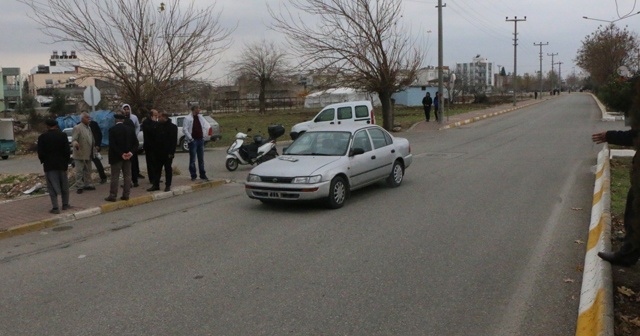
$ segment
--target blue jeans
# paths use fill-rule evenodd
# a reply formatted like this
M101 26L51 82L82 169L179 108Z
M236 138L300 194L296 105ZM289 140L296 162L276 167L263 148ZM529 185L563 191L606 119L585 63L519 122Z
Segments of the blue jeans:
M196 157L197 157L199 174L201 179L206 179L207 177L206 172L204 166L204 140L194 140L189 143L189 171L192 179L196 179L197 175L195 164Z

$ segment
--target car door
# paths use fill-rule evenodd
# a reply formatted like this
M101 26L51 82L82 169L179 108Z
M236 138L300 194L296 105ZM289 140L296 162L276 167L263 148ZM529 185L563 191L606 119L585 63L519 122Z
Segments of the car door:
M377 167L376 157L373 151L369 135L365 129L355 132L351 148L351 149L358 148L362 148L365 152L362 154L350 157L350 161L349 176L352 187L357 187L376 179L376 165Z
M391 137L382 129L375 127L367 130L371 139L373 147L373 154L375 155L377 164L376 169L376 176L380 178L388 176L391 172L392 167L396 156L396 151L391 141Z
M318 114L314 119L315 126L316 125L322 125L335 124L336 122L336 110L333 108L328 108L318 113Z

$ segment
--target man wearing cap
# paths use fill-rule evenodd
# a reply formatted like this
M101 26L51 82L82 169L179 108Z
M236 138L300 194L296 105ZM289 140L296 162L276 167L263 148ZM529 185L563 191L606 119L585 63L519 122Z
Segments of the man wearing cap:
M75 186L78 194L81 194L85 190L95 190L95 187L91 183L92 160L95 154L95 144L93 134L89 126L89 124L91 119L88 113L81 113L81 122L75 126L74 126L72 134L73 157L75 164L75 168L76 172L75 176L76 180Z
M69 198L69 187L67 174L67 170L71 153L67 137L59 128L57 123L54 119L49 119L44 122L47 126L47 131L39 136L37 141L38 157L44 169L48 191L52 205L52 209L48 212L59 215L60 211L58 204L58 195L61 195L62 205L62 210L70 209Z
M197 176L197 173L195 164L196 156L198 161L198 168L200 179L207 181L208 179L204 165L204 135L208 134L210 125L200 113L200 108L196 105L191 107L192 113L185 117L182 130L189 147L189 169L192 181L196 180Z
M124 124L125 118L123 114L119 113L114 116L116 124L109 129L109 162L111 166L111 172L110 191L109 195L105 200L114 203L117 199L119 179L121 171L124 179L123 190L121 200L128 200L130 195L130 190L132 182L131 161L133 154L137 149L139 144L135 132L134 128Z

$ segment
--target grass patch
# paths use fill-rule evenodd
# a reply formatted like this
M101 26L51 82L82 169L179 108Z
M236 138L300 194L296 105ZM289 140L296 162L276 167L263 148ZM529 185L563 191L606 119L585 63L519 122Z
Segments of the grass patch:
M611 200L611 216L618 218L623 218L626 202L626 198L630 185L630 173L632 158L630 157L617 157L610 160Z
M264 114L260 114L256 111L228 113L216 113L211 115L220 125L222 129L222 140L208 144L214 147L227 147L234 141L236 132L246 132L248 128L252 128L251 134L260 134L267 137L267 126L275 124L282 124L285 128L285 134L278 140L290 140L289 133L291 127L298 123L310 120L321 110L320 108L306 109L302 108L300 109L278 110L269 110ZM396 106L394 116L394 125L400 125L404 131L414 124L425 119L423 107L416 107ZM468 112L475 110L488 108L495 105L487 104L460 104L446 110L445 117ZM375 107L374 110L377 125L382 125L383 121L381 107Z

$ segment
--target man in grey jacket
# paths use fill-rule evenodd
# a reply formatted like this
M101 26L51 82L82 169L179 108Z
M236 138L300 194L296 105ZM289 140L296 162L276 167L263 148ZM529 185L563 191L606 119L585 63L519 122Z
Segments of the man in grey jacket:
M90 115L85 112L81 114L81 122L74 127L72 134L73 157L75 164L75 175L76 181L75 186L77 194L81 194L85 190L95 190L95 188L91 182L92 160L95 153L95 144L93 135L89 124L91 120Z

